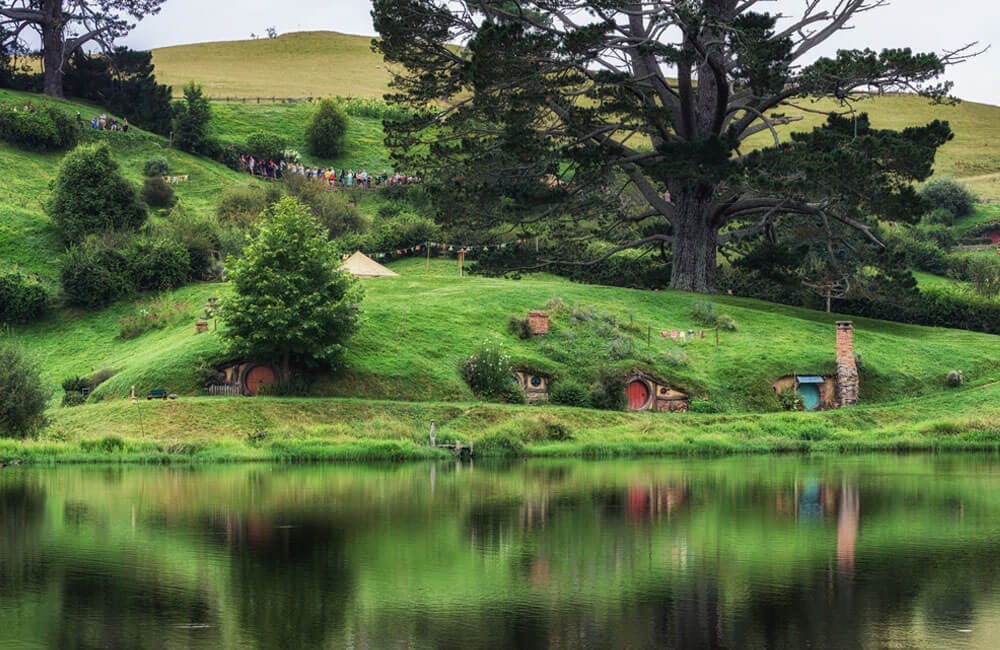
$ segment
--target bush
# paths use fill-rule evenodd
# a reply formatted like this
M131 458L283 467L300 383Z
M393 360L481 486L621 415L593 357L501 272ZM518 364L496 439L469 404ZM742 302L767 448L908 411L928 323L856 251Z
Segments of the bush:
M943 176L929 180L920 190L921 196L934 207L946 210L956 218L964 217L971 213L977 198L967 187L950 177Z
M49 151L69 149L77 145L79 137L79 130L73 119L64 112L50 106L44 106L31 111L0 111L0 139L25 149Z
M972 284L973 290L980 296L987 298L994 298L1000 294L1000 258L994 257L972 256L966 258L965 271L965 279Z
M32 432L44 422L44 411L48 397L37 369L28 361L20 351L9 343L3 342L0 346L0 437L15 436L22 437Z
M65 299L68 304L92 308L104 306L132 292L134 288L130 276L130 266L125 256L112 245L103 244L92 238L79 245L71 247L64 257L60 271L60 281Z
M707 327L714 327L717 325L719 316L715 309L714 304L708 301L696 301L691 303L690 308L690 315L693 320L700 325Z
M65 242L81 241L87 234L137 228L145 222L147 215L136 188L124 178L106 143L79 147L65 156L58 169L53 191L47 206L48 212L60 230Z
M223 192L217 210L218 218L224 223L231 223L246 228L258 222L263 211L273 202L267 192L257 185L227 188Z
M526 317L519 314L512 314L508 316L507 328L509 332L518 338L524 340L528 340L532 338L532 332L530 326L529 321Z
M603 367L598 370L598 376L591 388L591 403L594 408L608 410L624 410L626 405L625 378L621 373Z
M583 385L572 379L568 379L553 382L550 387L549 394L551 403L561 405L582 408L587 408L591 407L591 398L590 391Z
M507 402L513 397L512 386L520 393L520 389L514 378L510 357L499 343L487 340L483 342L478 350L470 357L465 362L462 369L463 378L477 397L488 399L500 399ZM521 397L523 402L523 393Z
M26 323L37 319L43 315L46 309L48 301L48 293L42 284L36 280L23 275L17 271L0 273L0 323Z
M191 281L190 257L187 249L183 243L172 239L162 238L137 237L128 243L122 251L127 264L129 280L132 288L139 290L161 290L180 287Z
M175 202L175 196L173 188L160 176L154 176L145 179L141 193L141 197L144 202L151 207L158 208L169 208L173 206Z
M367 229L368 223L364 213L349 198L344 192L332 192L325 182L310 179L298 174L285 175L285 186L289 194L305 204L326 230L330 239L334 239L349 233L358 233Z
M198 280L219 280L221 261L228 255L238 254L243 246L243 235L232 226L222 226L210 215L195 214L176 208L171 214L171 221L163 226L159 236L178 241L186 247L190 264L189 269L189 277Z
M165 176L170 172L169 162L164 156L155 156L145 161L143 169L144 174L147 178L160 176L159 177Z
M336 101L329 99L323 99L306 128L306 141L310 151L314 155L321 158L332 158L338 156L342 151L342 146L347 127L347 115Z
M277 135L263 132L256 132L248 137L246 142L245 153L252 156L257 160L273 160L277 163L283 159L284 151L287 146L285 139Z

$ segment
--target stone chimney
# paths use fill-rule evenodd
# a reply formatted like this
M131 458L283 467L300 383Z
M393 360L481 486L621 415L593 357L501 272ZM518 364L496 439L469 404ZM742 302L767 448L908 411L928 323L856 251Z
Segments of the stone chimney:
M858 404L860 383L853 347L853 323L849 321L837 321L836 326L836 356L837 378L836 392L839 406L846 406Z

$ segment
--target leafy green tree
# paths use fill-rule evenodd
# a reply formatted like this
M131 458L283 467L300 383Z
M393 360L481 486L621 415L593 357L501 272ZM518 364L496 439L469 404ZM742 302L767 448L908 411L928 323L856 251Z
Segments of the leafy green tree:
M952 216L952 220L969 215L972 211L977 198L971 190L955 179L947 176L934 177L919 190L921 195L933 208L946 210Z
M180 149L194 153L198 153L205 149L208 142L208 124L211 119L211 106L209 101L203 94L201 86L192 81L184 86L184 99L174 103L173 134L172 143Z
M336 368L341 361L346 342L358 327L357 304L361 297L360 287L349 273L339 270L340 256L327 239L323 228L307 208L293 199L286 198L268 208L256 236L248 245L242 258L229 261L233 296L223 303L222 318L227 326L223 332L234 354L271 361L279 370L279 380L286 382L291 378L293 365L300 364Z
M344 138L346 133L348 119L346 113L335 100L327 98L322 100L306 129L306 141L310 151L313 155L324 158L333 158L342 152Z
M670 287L707 293L715 289L718 251L732 240L757 236L806 216L824 215L840 228L854 228L872 237L874 219L897 220L918 216L923 207L911 184L929 176L936 148L952 137L947 122L896 131L873 129L866 117L853 112L853 101L874 92L903 90L943 99L951 84L936 82L947 66L971 55L969 47L943 55L914 53L908 49L844 51L806 64L814 49L884 0L820 0L803 3L798 15L785 17L754 11L765 3L730 0L677 0L636 3L578 0L511 1L373 0L373 19L381 38L376 44L394 70L392 100L412 106L415 115L387 124L387 141L399 166L417 172L440 197L442 216L449 224L484 227L502 223L528 235L547 235L557 240L604 238L615 243L607 254L630 248L648 249L672 261ZM824 126L784 143L775 128L799 120L797 101L832 98L841 108Z
M135 230L143 224L147 217L147 211L139 196L138 190L123 175L106 142L95 145L81 146L66 155L60 164L56 177L53 191L47 206L48 213L56 224L64 241L69 242L80 242L87 234L121 230Z
M23 436L31 432L44 421L44 411L48 396L37 370L24 356L19 349L8 342L0 342L0 437Z

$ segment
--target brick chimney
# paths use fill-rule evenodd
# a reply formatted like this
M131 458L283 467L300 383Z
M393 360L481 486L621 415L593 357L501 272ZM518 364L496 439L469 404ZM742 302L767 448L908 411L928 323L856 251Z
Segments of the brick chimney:
M853 347L853 323L849 321L837 321L836 326L836 336L837 398L840 406L846 406L858 404L860 383Z

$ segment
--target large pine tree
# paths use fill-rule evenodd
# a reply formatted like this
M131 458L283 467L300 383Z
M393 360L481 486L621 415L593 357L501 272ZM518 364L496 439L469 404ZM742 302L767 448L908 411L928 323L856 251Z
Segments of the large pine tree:
M882 0L809 1L795 19L782 19L759 10L767 5L759 0L681 0L639 3L610 0L491 0L457 3L444 0L375 0L373 15L380 38L375 42L395 71L393 99L418 109L413 119L390 125L387 140L400 164L446 189L445 219L481 227L505 224L520 232L563 238L582 233L614 241L614 251L630 248L657 249L672 260L670 287L704 293L715 289L717 248L732 238L754 236L806 214L869 233L874 219L905 220L922 211L910 183L929 177L936 148L952 137L947 122L899 131L877 130L852 108L853 101L868 94L896 91L919 92L937 100L946 97L950 85L937 81L947 66L964 58L970 48L939 54L917 54L909 50L847 51L803 65L811 50L848 26L851 19L882 4ZM804 103L819 98L833 98L840 108L820 129L782 141L775 128L797 120L790 110L813 110ZM746 141L759 133L767 140Z

